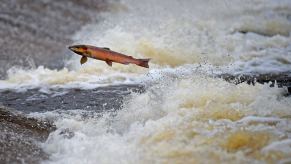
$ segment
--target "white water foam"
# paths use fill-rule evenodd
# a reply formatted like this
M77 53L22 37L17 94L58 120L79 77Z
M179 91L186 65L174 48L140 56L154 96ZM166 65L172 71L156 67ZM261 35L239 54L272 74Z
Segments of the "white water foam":
M135 83L152 84L144 94L132 94L123 105L123 109L111 115L112 113L93 114L88 118L82 118L82 111L57 112L35 113L31 116L49 118L55 121L57 128L42 146L51 158L43 163L228 163L263 163L281 161L287 161L291 155L288 147L280 148L280 144L290 140L290 126L291 110L290 97L283 97L284 90L263 85L252 86L245 84L235 85L210 76L219 72L236 74L241 73L265 73L289 71L291 67L290 16L291 3L287 0L239 0L218 2L209 0L181 1L176 0L162 1L149 0L141 2L137 2L133 0L125 0L118 4L114 3L114 8L118 8L118 12L104 13L104 21L97 24L88 25L75 35L76 44L90 44L105 47L139 58L152 58L149 70L133 66L126 66L114 64L112 68L107 66L103 62L91 60L82 67L79 63L79 56L75 55L67 64L67 68L57 71L46 69L41 67L33 70L15 70L10 73L7 80L1 82L2 88L13 88L23 84L23 88L39 86L54 87L96 87L103 84L122 83L129 81Z
M261 0L252 1L248 0L227 2L205 1L199 0L182 2L174 0L157 2L152 0L138 3L134 1L126 0L119 3L113 2L112 12L103 14L103 21L98 23L85 26L74 37L76 44L90 44L102 47L109 47L114 50L139 58L153 58L150 62L150 69L157 69L182 67L187 64L198 65L208 65L212 70L220 69L227 73L235 74L250 73L262 73L289 72L291 68L291 44L290 31L291 27L290 14L291 3L287 0L274 1L270 0L265 1ZM41 87L53 87L57 86L64 87L78 87L91 88L106 84L133 82L149 70L132 65L128 66L113 64L112 68L107 66L104 62L92 60L81 66L79 62L80 57L72 53L72 59L67 62L67 67L61 70L52 70L41 67L29 70L13 69L8 72L8 78L0 83L1 89L10 88Z
M257 163L287 159L291 153L284 147L277 146L273 149L272 143L280 142L285 138L290 138L290 118L291 114L290 107L290 97L283 97L282 89L270 88L266 85L260 85L252 86L245 84L234 85L218 79L197 75L198 76L176 79L170 76L160 80L145 93L141 94L133 94L127 99L122 110L118 111L112 117L110 112L101 114L91 113L90 117L84 119L81 112L76 111L50 112L39 114L31 114L35 117L41 117L54 119L58 130L53 132L42 146L45 151L51 155L50 159L43 163L162 163L210 163L214 162L243 163L248 162ZM279 155L274 157L274 151Z

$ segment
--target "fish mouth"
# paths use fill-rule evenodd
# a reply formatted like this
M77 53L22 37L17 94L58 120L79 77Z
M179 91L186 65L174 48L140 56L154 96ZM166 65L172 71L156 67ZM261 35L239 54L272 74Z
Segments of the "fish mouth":
M72 51L76 51L77 48L74 46L69 46L68 49L70 49Z
M79 46L69 46L68 49L69 49L75 53L80 55L84 55L84 51L83 53Z
M80 52L79 48L75 46L70 46L67 48L74 52Z

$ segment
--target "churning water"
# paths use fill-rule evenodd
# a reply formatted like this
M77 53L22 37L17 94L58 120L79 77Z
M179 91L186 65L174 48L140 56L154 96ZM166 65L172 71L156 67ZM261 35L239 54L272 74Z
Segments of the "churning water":
M233 84L213 76L223 73L236 74L251 74L287 72L291 70L291 2L287 0L239 0L229 1L201 0L185 1L173 0L163 1L149 0L145 1L123 0L119 3L113 2L111 12L102 13L102 22L86 25L74 35L75 44L88 44L104 47L139 58L151 58L150 69L139 68L134 65L125 66L113 63L113 67L108 67L104 62L92 60L81 66L79 63L80 57L72 54L72 58L66 62L66 67L60 70L53 70L40 67L30 70L10 69L6 80L0 81L0 89L13 89L17 91L24 91L30 88L73 88L90 89L105 85L120 84L143 84L147 89L142 95L134 93L126 97L121 110L96 115L91 113L90 117L82 118L83 112L78 110L38 113L30 113L32 117L53 119L57 128L41 146L51 157L43 163L233 163L287 163L291 161L291 97L283 97L285 90L277 87L271 88L267 85Z

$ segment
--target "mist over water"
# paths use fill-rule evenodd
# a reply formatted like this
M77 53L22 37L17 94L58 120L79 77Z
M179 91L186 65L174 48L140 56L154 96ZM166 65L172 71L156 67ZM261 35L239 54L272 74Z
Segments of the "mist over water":
M291 120L291 97L284 97L285 90L277 87L272 88L267 85L248 85L244 83L236 85L212 76L223 73L238 74L251 74L287 72L291 70L291 2L287 0L248 0L220 1L208 0L182 1L176 0L160 1L150 0L139 2L132 0L124 0L120 2L111 2L111 11L102 13L102 21L86 25L72 37L76 44L88 44L111 49L138 58L152 58L149 70L131 65L126 66L113 63L113 67L109 67L102 61L90 60L84 65L80 65L80 56L73 54L62 70L53 70L42 67L28 70L20 69L10 69L6 80L0 81L0 89L13 89L17 91L24 91L30 88L73 88L90 89L105 85L120 84L145 84L146 92L141 94L132 93L124 102L121 110L101 113L89 113L85 119L83 115L84 111L73 110L38 113L30 113L31 117L52 119L57 128L41 146L51 157L43 163L208 163L263 163L290 162L291 150L290 126Z

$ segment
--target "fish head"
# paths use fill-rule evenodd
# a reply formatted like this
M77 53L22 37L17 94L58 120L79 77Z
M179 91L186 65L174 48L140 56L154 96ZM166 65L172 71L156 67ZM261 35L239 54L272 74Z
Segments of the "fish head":
M90 54L88 46L84 45L75 45L67 47L72 51L80 55L84 56L88 56Z

